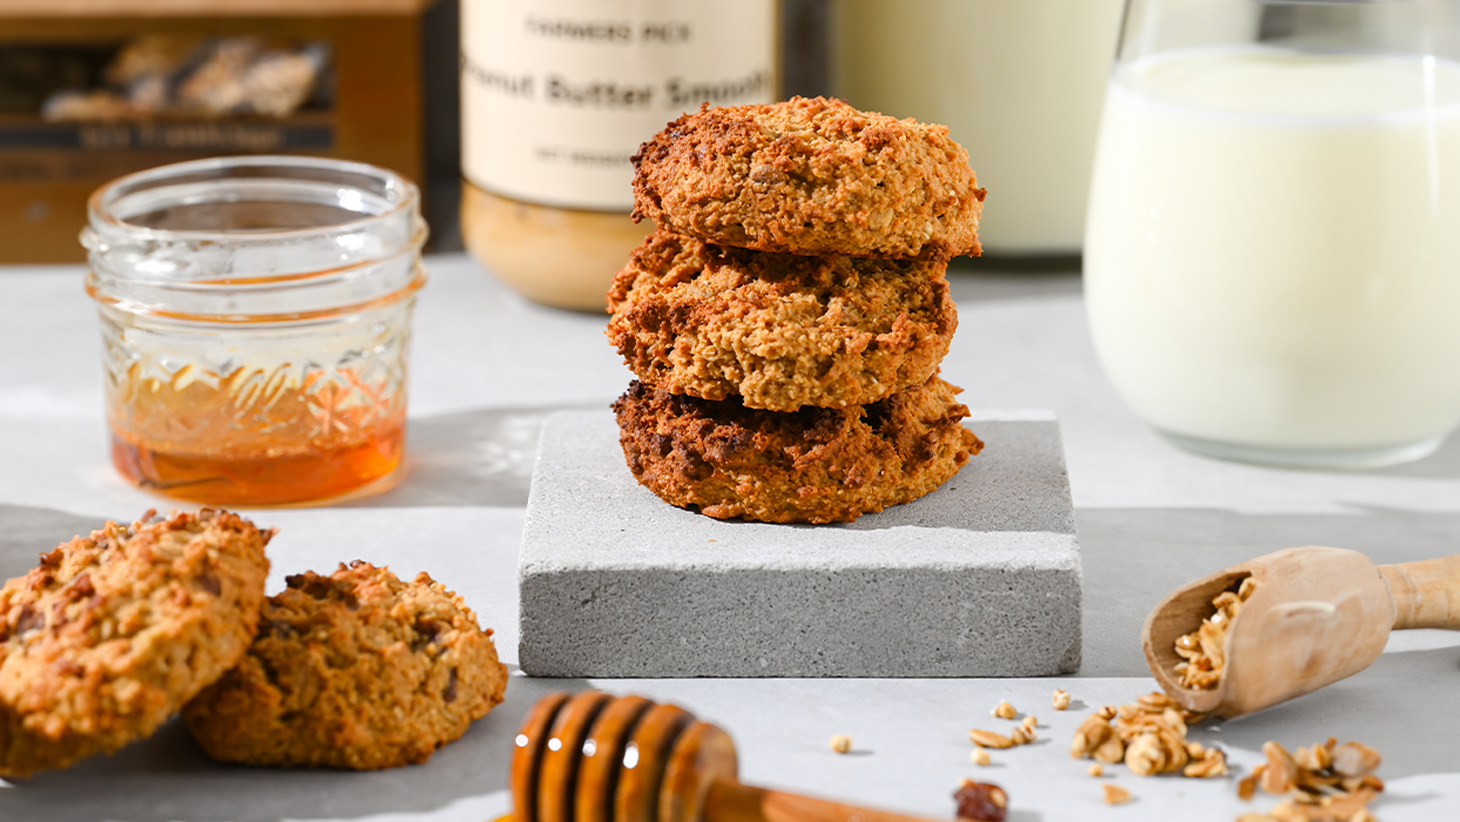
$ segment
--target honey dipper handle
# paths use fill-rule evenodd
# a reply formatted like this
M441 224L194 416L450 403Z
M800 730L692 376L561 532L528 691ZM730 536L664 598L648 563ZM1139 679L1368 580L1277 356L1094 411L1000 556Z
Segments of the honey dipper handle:
M1460 554L1435 559L1378 567L1389 585L1397 609L1393 629L1431 628L1460 630Z
M853 806L750 786L722 779L715 779L710 785L703 808L704 822L929 822L927 820Z

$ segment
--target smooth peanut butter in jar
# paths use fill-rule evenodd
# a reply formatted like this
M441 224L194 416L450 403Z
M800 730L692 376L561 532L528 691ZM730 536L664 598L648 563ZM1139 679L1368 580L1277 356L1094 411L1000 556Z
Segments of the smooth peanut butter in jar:
M360 164L304 157L238 157L180 163L124 177L99 190L90 201L90 224L81 237L89 252L88 292L100 305L106 404L114 466L132 484L177 498L212 504L263 505L322 501L384 485L402 461L405 439L407 348L415 293L426 281L419 254L426 235L416 188L395 173Z
M464 244L489 271L527 298L553 307L602 312L611 279L654 226L630 220L633 153L669 121L704 104L735 105L772 102L776 94L779 0L461 0L463 227Z

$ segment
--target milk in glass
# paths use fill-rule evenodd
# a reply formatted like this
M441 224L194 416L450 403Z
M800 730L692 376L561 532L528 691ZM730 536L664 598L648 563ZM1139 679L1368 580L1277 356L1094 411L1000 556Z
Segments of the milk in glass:
M1170 52L1122 64L1110 82L1103 116L1085 240L1085 277L1093 337L1102 363L1117 389L1135 411L1160 431L1183 438L1278 450L1347 451L1433 445L1460 420L1460 64L1428 56L1314 55L1248 45Z

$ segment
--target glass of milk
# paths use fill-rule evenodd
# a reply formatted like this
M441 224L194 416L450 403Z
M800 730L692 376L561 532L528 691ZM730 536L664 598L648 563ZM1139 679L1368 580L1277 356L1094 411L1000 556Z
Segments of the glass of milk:
M1451 0L1292 1L1224 0L1128 0L1119 53L1105 100L1086 226L1084 276L1092 335L1102 366L1129 407L1167 438L1194 451L1229 459L1305 467L1362 467L1415 460L1432 452L1460 421L1460 23Z

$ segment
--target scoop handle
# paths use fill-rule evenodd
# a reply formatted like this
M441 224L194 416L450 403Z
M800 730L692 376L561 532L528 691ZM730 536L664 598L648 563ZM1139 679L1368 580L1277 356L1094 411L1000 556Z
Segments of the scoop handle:
M717 778L711 784L704 801L703 818L706 822L930 822L923 819L863 808L746 785L733 781Z
M1440 558L1393 565L1378 566L1389 585L1396 609L1395 630L1421 628L1460 630L1460 554Z

